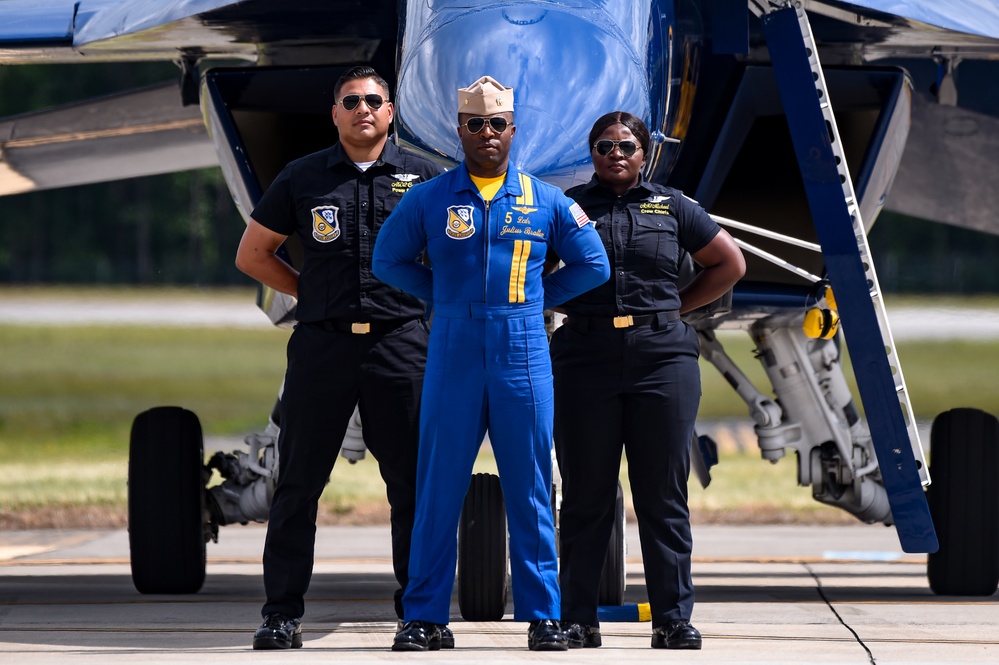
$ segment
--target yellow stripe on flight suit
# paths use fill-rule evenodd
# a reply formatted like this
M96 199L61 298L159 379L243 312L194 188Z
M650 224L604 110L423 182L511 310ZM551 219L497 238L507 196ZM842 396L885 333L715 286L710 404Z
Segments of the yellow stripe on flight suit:
M509 302L514 303L522 303L526 301L525 292L525 285L527 270L527 263L530 256L532 241L514 240L514 246L511 267L509 289Z
M518 206L533 206L533 184L531 178L524 173L520 173L519 176L521 186L523 191L522 195L517 197L516 202Z
M511 267L509 287L509 303L525 303L525 284L527 272L527 265L531 250L531 241L515 240L514 245ZM519 178L523 194L515 198L517 206L533 206L533 183L527 175L520 173Z

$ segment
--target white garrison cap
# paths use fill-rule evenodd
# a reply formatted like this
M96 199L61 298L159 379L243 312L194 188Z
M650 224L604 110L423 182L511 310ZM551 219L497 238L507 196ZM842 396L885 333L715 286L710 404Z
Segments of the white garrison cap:
M490 115L505 112L513 112L513 88L505 87L490 76L483 76L466 88L458 88L458 112L479 115Z

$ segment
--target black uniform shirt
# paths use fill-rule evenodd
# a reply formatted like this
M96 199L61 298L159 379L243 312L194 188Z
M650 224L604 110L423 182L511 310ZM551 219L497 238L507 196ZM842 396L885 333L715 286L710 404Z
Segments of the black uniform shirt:
M589 183L571 188L565 193L581 206L593 222L604 244L611 266L611 277L607 282L567 302L564 306L568 315L603 317L646 314L668 310L677 310L680 306L677 279L682 249L691 254L705 247L721 229L700 206L677 190L641 180L638 185L619 197L601 185L595 175Z
M346 155L340 144L293 161L283 169L268 189L252 213L253 219L269 229L283 235L297 235L303 247L303 262L298 285L297 320L307 322L332 319L348 322L365 322L415 318L423 315L426 306L417 298L377 280L371 273L371 258L377 234L385 220L411 186L440 174L444 170L432 161L402 150L389 140L379 159L363 173Z

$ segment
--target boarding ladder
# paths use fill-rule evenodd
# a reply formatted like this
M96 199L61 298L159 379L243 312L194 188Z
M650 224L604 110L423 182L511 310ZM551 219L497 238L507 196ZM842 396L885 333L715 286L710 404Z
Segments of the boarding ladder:
M931 482L883 302L853 184L847 164L809 21L801 2L750 0L749 7L761 20L828 275L834 290L851 359L902 548L908 552L934 552L938 545L922 486Z

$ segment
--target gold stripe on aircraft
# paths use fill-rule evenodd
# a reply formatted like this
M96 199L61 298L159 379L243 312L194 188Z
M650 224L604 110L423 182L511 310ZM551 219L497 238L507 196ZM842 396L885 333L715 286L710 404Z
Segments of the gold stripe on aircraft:
M199 118L192 119L180 120L108 129L65 133L46 137L15 139L4 142L2 147L7 150L11 149L35 147L69 142L121 137L165 131L173 131L203 127L203 121Z

